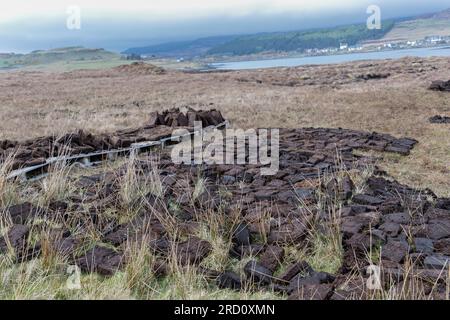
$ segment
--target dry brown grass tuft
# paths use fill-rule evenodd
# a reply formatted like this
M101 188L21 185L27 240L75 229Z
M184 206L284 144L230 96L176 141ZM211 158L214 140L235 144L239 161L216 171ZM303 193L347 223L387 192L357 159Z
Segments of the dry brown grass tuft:
M10 154L10 155L3 159L0 158L0 209L16 203L18 199L17 183L8 179L9 174L12 170L12 165L14 161L14 153Z

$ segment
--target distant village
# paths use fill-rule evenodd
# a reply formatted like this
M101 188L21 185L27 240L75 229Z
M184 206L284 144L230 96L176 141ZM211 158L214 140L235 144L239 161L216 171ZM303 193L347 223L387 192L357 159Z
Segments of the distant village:
M339 47L335 47L320 49L315 48L313 49L307 49L304 53L309 56L324 55L359 52L378 51L395 50L406 49L421 48L441 46L450 45L450 36L428 36L423 39L414 41L401 39L375 40L362 42L364 43L351 46L344 42L341 42Z

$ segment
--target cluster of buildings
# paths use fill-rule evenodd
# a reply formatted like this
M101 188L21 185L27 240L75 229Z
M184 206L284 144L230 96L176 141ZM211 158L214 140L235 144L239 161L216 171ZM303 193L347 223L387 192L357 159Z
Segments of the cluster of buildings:
M305 50L304 53L311 56L320 55L324 55L344 53L375 51L393 50L413 48L420 48L429 47L450 45L450 36L428 36L423 39L419 40L393 39L387 40L376 40L363 42L363 43L351 46L347 43L343 42L340 43L339 47L324 48L322 49L314 48Z
M428 36L423 39L419 40L402 40L402 39L387 41L383 43L381 42L375 45L377 50L392 49L398 49L417 48L430 47L448 45L450 44L450 36Z
M308 55L325 55L329 54L348 53L361 51L364 49L362 45L358 45L350 46L348 43L342 42L339 47L335 47L319 49L316 48L312 49L308 49L304 52Z

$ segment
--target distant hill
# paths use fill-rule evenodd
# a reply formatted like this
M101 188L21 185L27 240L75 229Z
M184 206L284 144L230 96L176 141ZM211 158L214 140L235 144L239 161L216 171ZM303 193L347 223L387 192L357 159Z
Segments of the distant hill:
M344 26L333 28L311 30L290 32L267 33L238 37L228 42L210 49L207 54L230 55L244 55L272 51L281 51L285 52L294 51L302 51L311 48L316 48L320 49L334 47L339 47L340 43L346 43L351 46L356 44L362 41L378 39L382 37L394 27L394 21L385 21L380 30L369 30L366 24L360 24Z
M190 41L186 41L172 42L155 45L127 49L121 53L130 55L134 54L161 57L190 58L203 55L208 52L211 48L218 46L233 40L237 36L218 36L216 37L212 37L202 38Z
M410 40L408 41L420 40L428 36L450 36L450 8L441 12L418 16L418 17L408 19L396 23L390 32L385 35L382 40L386 41L391 40Z
M48 64L59 62L86 61L100 61L120 58L119 54L107 51L103 49L93 49L81 47L67 47L65 48L59 48L48 50L38 50L25 54L0 54L0 67L30 66Z
M300 51L310 48L319 48L338 47L343 42L352 45L364 40L369 40L382 38L394 25L394 21L385 21L381 30L369 30L365 24L360 24L344 26L333 28L326 28L302 31L284 32L263 33L251 35L237 36L228 36L204 38L191 41L175 42L145 47L127 49L122 53L127 54L136 54L161 57L191 57L209 55L243 55L252 54L270 51Z
M443 11L436 14L434 14L432 18L435 19L443 19L450 20L450 8L448 9Z
M416 19L435 19L442 20L442 19L446 20L450 20L450 8L448 9L447 9L437 13L434 13L423 15L416 17Z

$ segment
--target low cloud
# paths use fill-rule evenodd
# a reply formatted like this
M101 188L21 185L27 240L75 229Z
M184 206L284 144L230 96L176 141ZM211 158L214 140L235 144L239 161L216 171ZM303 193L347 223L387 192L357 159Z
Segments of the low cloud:
M292 30L331 26L366 21L366 9L369 4L378 4L382 9L383 18L401 17L436 11L450 7L450 0L409 1L405 0L383 0L379 1L353 0L346 1L336 0L313 1L309 0L229 0L220 2L208 0L150 0L130 0L123 2L80 0L39 0L39 6L28 0L16 0L7 4L3 4L0 13L0 51L27 51L67 45L83 45L91 47L101 47L118 51L131 47L177 40L183 40L206 36ZM67 30L66 25L67 14L66 10L69 5L79 5L82 10L82 30Z

